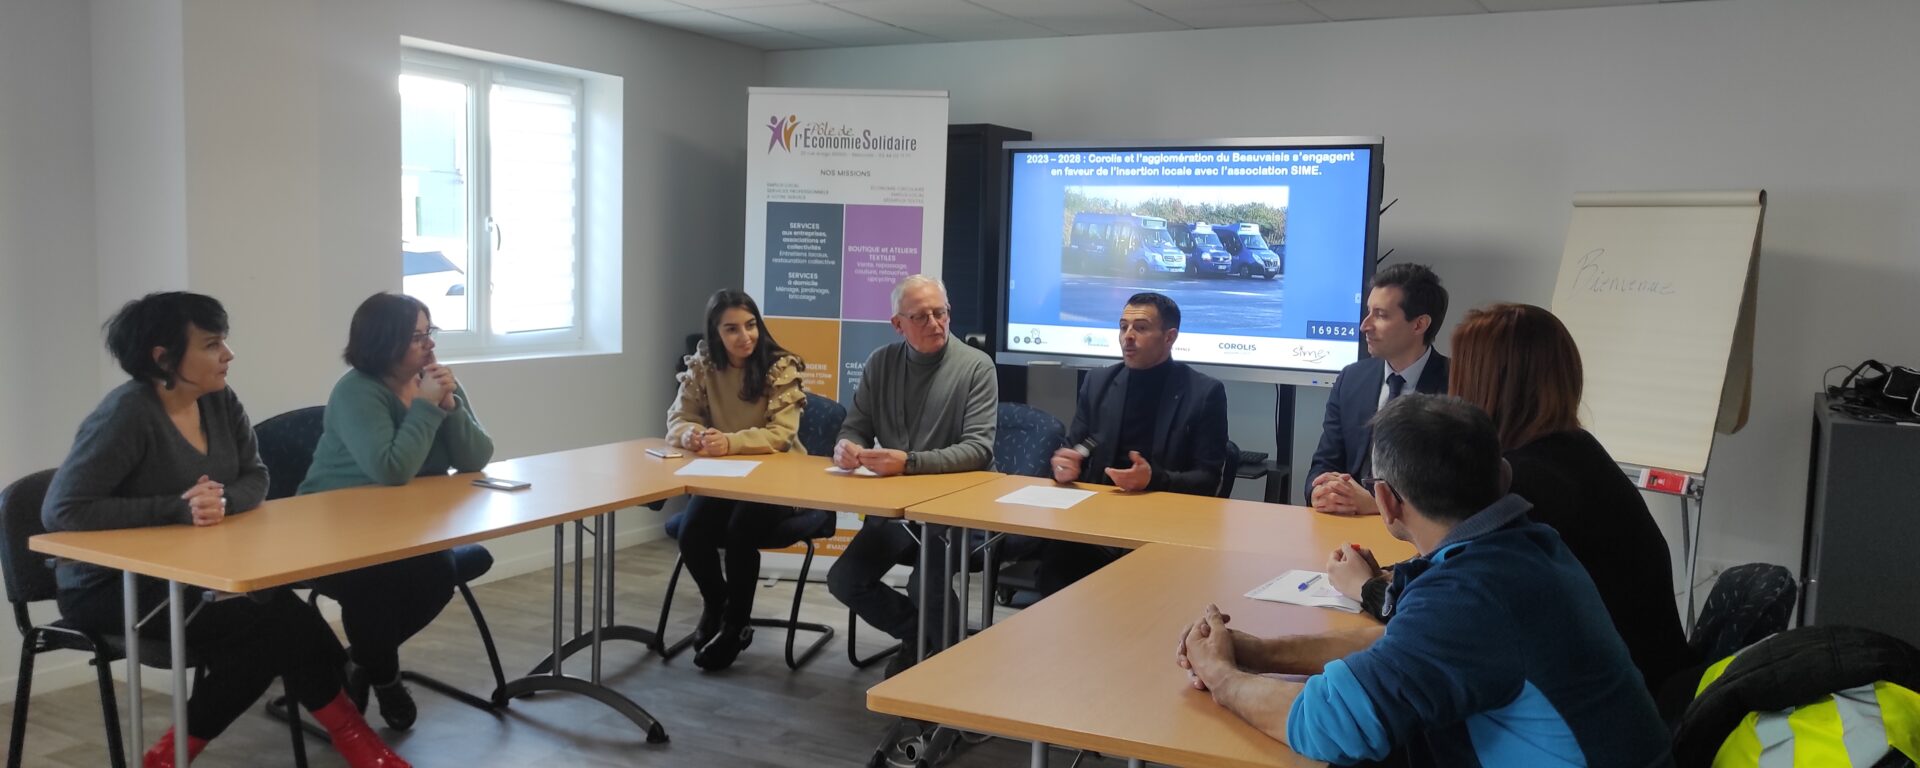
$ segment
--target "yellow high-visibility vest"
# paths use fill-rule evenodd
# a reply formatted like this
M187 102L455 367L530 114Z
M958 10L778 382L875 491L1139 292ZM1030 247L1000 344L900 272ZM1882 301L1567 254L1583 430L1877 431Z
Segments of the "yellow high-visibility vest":
M1890 747L1920 763L1920 694L1899 685L1882 681L1828 694L1806 704L1780 711L1748 713L1724 740L1712 763L1713 768L1782 768L1820 766L1869 768L1884 757ZM1717 662L1706 670L1696 691L1696 697L1721 675L1738 654Z

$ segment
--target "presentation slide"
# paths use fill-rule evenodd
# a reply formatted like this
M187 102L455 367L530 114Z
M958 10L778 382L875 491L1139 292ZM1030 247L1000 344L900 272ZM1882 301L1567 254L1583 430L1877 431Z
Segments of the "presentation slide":
M1210 147L1194 148L1035 150L1013 152L1008 219L1007 349L1011 351L1119 358L1116 326L1127 296L1148 291L1166 294L1181 306L1183 321L1174 356L1187 362L1333 372L1358 359L1367 228L1371 219L1371 147Z

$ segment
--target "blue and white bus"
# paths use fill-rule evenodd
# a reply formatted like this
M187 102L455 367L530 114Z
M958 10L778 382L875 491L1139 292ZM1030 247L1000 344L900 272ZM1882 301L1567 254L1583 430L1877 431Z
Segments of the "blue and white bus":
M1186 270L1186 256L1174 243L1164 218L1131 214L1078 213L1074 217L1062 255L1062 270L1084 274L1131 274L1142 277L1154 274L1183 274Z

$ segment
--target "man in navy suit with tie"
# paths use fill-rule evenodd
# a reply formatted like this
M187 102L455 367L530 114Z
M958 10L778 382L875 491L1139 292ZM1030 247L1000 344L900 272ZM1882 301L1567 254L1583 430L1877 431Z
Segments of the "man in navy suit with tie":
M1369 466L1371 438L1369 422L1384 404L1410 390L1429 395L1446 393L1450 361L1432 347L1446 314L1449 296L1430 267L1414 264L1396 264L1378 272L1372 282L1365 315L1360 327L1370 357L1343 368L1327 401L1322 436L1310 466L1307 494L1312 508L1323 512L1348 515L1377 513L1370 491L1358 481L1371 475Z
M1067 436L1069 445L1086 448L1086 457L1072 448L1060 449L1051 459L1054 480L1063 484L1076 481L1114 485L1125 491L1166 491L1211 496L1218 490L1224 469L1228 436L1225 389L1220 381L1171 359L1181 320L1178 305L1163 294L1148 292L1130 297L1119 322L1123 363L1087 373L1078 395L1075 416ZM1122 549L1049 541L1037 579L1042 593L1051 593L1124 554Z

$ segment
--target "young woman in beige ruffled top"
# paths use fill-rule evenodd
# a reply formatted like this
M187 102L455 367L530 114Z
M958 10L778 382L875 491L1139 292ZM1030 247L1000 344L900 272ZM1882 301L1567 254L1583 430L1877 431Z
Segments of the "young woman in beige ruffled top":
M679 392L668 413L667 440L676 446L704 457L790 452L806 453L797 434L806 397L800 378L805 363L774 341L753 298L741 291L722 289L708 301L704 338L693 355L685 357L687 370L678 376ZM769 529L795 513L794 509L694 495L687 508L678 544L687 570L697 585L705 605L694 636L695 664L708 671L725 669L752 640L750 619L760 560L760 544ZM725 549L724 571L719 551Z

